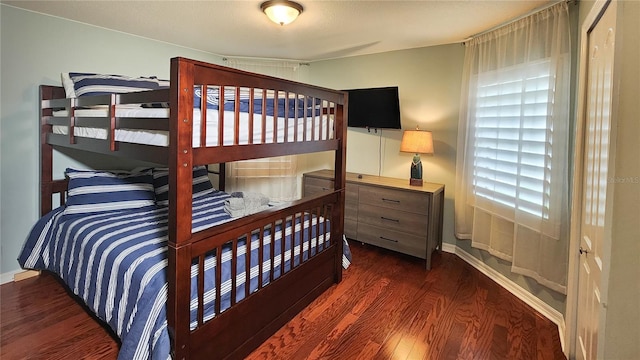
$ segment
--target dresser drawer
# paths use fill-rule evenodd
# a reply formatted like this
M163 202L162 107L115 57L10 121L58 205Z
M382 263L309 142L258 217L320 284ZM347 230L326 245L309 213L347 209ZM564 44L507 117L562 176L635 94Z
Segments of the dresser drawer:
M359 197L359 186L355 184L347 183L345 186L345 198L347 202L352 202L357 204Z
M357 239L358 235L357 233L357 229L358 225L357 220L349 219L345 216L344 223L344 232L345 236L351 239Z
M346 221L348 219L357 222L358 216L358 185L346 184L345 189L345 210L344 217Z
M358 222L365 223L371 225L378 226L398 231L405 232L418 236L426 237L427 233L427 220L423 215L397 210L390 210L387 208L360 203L358 209Z
M368 204L383 207L426 215L430 206L429 201L429 195L425 193L402 191L371 186L367 187L361 186L359 190L359 202L362 204Z
M304 177L304 192L303 196L311 196L316 195L320 193L333 191L334 187L334 183L333 180L323 179L311 177Z
M356 202L350 201L346 201L345 203L345 207L344 218L346 219L350 219L356 221L357 221L358 217L358 203Z
M391 250L400 252L425 259L426 257L426 241L425 237L416 236L382 227L359 223L357 233L359 241Z

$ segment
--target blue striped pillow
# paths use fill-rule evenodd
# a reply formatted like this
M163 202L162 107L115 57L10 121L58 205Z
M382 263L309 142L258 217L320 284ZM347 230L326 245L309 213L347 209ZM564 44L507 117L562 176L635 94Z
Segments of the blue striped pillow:
M168 205L168 201L169 177L168 168L153 168L153 181L155 193L156 204L165 206ZM208 176L208 169L204 166L197 166L193 168L193 178L192 197L193 199L210 193L214 191L214 189Z
M206 93L206 101L208 109L217 109L220 101L220 88L217 86L208 86ZM226 87L224 93L224 103L232 103L235 101L236 93L235 87ZM202 94L202 90L201 86L195 85L194 88L194 108L200 108ZM242 88L241 86L239 100L246 102L250 99L250 92L249 88ZM254 100L262 99L262 94L259 90L254 93Z
M169 87L169 81L165 80L160 80L155 77L137 77L137 78L119 75L111 75L88 73L83 73L69 72L69 77L73 83L73 88L76 96L101 95L106 95L114 93L124 93L140 91L164 89Z
M155 206L152 173L128 174L118 174L106 171L77 170L68 168L65 173L69 180L65 214L88 214L109 211L129 210Z

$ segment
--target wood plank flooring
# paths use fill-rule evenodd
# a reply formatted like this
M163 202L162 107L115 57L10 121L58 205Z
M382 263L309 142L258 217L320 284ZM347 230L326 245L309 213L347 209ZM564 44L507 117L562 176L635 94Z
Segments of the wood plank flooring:
M434 267L429 273L424 271L424 261L356 243L351 245L354 259L353 265L345 271L342 283L331 288L251 354L248 359L538 359L565 359L561 349L557 326L454 255L445 253L434 255ZM84 310L50 274L0 286L0 356L1 360L22 359L117 359L118 341Z

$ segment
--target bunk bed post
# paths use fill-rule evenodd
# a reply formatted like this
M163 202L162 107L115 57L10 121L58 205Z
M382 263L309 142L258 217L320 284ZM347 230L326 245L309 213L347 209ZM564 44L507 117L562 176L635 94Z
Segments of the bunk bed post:
M335 239L336 249L336 254L335 275L334 279L337 284L342 281L342 256L344 243L342 238L344 235L344 216L346 176L346 150L347 128L346 123L347 119L348 103L347 93L344 93L344 104L337 104L335 112L335 128L341 132L336 134L336 136L340 142L339 148L335 152L335 163L334 177L335 190L340 190L338 206L339 206L338 216L334 216L338 231L339 239Z
M193 166L192 145L192 140L194 65L180 58L171 58L170 91L170 101L171 105L170 120L169 161L169 213L168 236L168 260L167 275L168 287L167 320L173 344L173 358L179 360L188 359L190 351L189 346L190 330L189 326L190 281L191 247L188 241L192 235L192 170Z
M40 169L41 205L40 215L43 216L52 210L52 184L53 180L52 173L52 167L53 155L52 146L47 143L47 133L49 133L51 125L47 125L46 116L52 115L52 109L44 108L39 103L40 113L40 158L41 164ZM39 99L52 99L52 88L42 85L39 88Z
M219 163L218 166L219 166L218 177L218 189L222 191L225 191L226 181L226 163Z
M64 205L67 186L67 180L53 180L53 149L52 145L48 144L47 134L51 132L53 126L48 123L48 119L53 113L53 108L42 106L42 101L65 97L64 89L60 87L45 85L39 86L39 106L40 110L39 114L40 132L40 188L41 192L40 201L40 215L43 216L50 212L53 208L53 194L59 193L60 197L60 205Z

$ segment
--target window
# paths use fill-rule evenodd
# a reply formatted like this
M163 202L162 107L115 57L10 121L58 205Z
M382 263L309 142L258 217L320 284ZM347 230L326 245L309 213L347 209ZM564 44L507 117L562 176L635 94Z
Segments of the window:
M571 67L570 27L567 2L559 2L495 29L478 35L466 42L457 148L454 223L456 238L471 240L471 245L512 264L510 271L530 277L542 284L560 292L565 292L569 208L570 103Z
M297 164L297 156L292 155L278 157L254 159L245 161L240 161L228 164L227 171L227 176L228 192L237 191L250 191L259 192L268 196L272 202L285 201L289 201L294 200L297 196L298 187Z
M492 212L501 212L495 203L511 209L516 209L537 217L547 219L549 215L549 204L551 173L549 158L553 156L552 132L553 133L550 101L553 97L553 80L550 73L550 61L546 60L532 63L523 64L479 74L475 80L476 91L473 154L473 192L477 198L475 203L479 207L483 207L483 199L494 202Z

